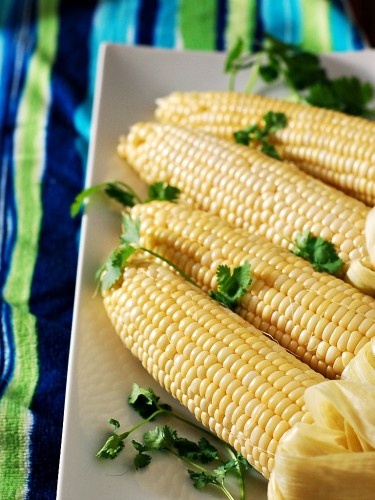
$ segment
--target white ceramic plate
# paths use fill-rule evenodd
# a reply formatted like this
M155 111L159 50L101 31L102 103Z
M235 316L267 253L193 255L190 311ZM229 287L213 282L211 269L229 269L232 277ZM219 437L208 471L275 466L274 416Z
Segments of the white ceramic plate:
M104 203L98 200L91 204L83 219L78 270L61 455L57 498L61 500L121 500L125 499L154 500L221 498L212 490L196 491L187 476L185 466L172 457L157 457L149 468L136 473L131 466L133 452L130 445L115 461L98 460L95 454L112 429L107 423L108 418L117 418L126 429L140 419L127 405L127 397L133 382L154 388L164 401L181 411L181 406L156 384L132 355L124 349L118 337L114 334L99 297L94 297L95 285L94 275L99 266L117 243L120 229L118 215L110 211ZM116 155L116 146L120 135L126 133L133 122L152 118L156 98L167 94L174 90L194 90L227 89L228 79L223 73L224 55L216 53L184 52L106 44L101 47L97 78L87 177L87 186L106 180L122 178L143 195L144 187ZM355 74L375 84L374 51L364 51L359 53L333 54L325 57L324 61L332 75ZM266 499L267 483L257 473L248 478L247 497L256 500ZM237 82L239 89L243 85L245 76L239 75Z

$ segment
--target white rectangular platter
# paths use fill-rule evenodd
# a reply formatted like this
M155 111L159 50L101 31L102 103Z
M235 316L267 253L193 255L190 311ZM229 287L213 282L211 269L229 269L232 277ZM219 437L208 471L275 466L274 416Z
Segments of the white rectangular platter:
M182 408L151 379L136 359L124 349L107 318L99 296L95 296L95 272L118 242L120 231L120 219L103 201L97 200L90 204L83 218L74 312L57 499L62 500L121 500L126 499L149 500L162 500L220 498L214 489L201 491L194 489L187 475L185 466L173 457L160 456L146 469L136 473L132 467L131 444L115 461L106 461L96 458L96 453L112 429L106 421L113 417L121 422L125 430L140 419L126 403L133 382L153 387L162 400L188 415ZM112 179L121 179L132 185L142 195L145 188L117 156L116 149L119 136L127 132L132 123L153 118L156 98L177 90L193 90L228 89L228 79L223 70L225 55L218 53L186 52L108 44L101 46L98 67L86 186ZM359 53L332 54L322 58L332 75L356 75L375 84L374 52L368 50ZM257 474L250 474L247 483L247 498L257 500L266 499L267 482ZM237 84L240 89L247 77L240 75Z

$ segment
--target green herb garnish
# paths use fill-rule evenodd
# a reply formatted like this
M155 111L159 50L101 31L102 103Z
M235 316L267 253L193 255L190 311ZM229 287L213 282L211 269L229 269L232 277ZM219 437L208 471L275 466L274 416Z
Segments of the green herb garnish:
M108 197L116 201L125 207L130 207L130 208L139 203L145 203L156 200L173 202L177 201L180 193L180 191L177 187L171 186L164 182L156 182L148 187L148 197L143 201L132 188L127 184L121 181L107 181L82 190L76 197L71 206L71 213L72 217L77 216L84 203L94 195L100 192L104 192Z
M373 88L369 82L362 83L357 77L341 77L333 80L329 80L311 85L308 89L305 99L309 104L342 112L356 116L370 116L374 114L374 110L366 108L373 98Z
M152 184L148 187L148 196L145 202L148 202L156 200L174 202L178 201L180 193L180 189L174 186L172 186L166 183L161 181L162 182L156 182Z
M261 146L260 150L265 154L276 159L280 160L280 157L275 146L269 142L269 135L273 134L287 125L287 119L284 113L268 111L263 118L265 124L263 128L255 124L250 126L247 128L234 132L234 138L236 142L244 145L248 145L252 144Z
M225 62L224 68L224 72L230 74L229 86L229 90L234 90L235 77L238 71L239 71L238 62L239 59L244 50L244 43L242 39L238 38L236 42L230 50L227 55Z
M230 73L231 78L229 86L230 90L234 90L234 77L239 71L253 67L250 76L251 85L246 85L246 92L252 92L258 76L266 83L282 82L291 90L294 97L297 101L342 112L350 115L367 117L375 115L375 109L368 107L373 97L373 86L368 82L363 82L355 76L347 77L330 78L317 55L296 45L284 43L267 33L256 55L245 53L244 46L239 39L228 55L224 70Z
M251 283L251 267L248 261L243 264L244 265L235 267L232 274L230 267L225 265L219 265L217 271L218 291L210 291L210 296L229 309L233 310L237 307L239 298L240 298L244 295Z
M142 442L130 440L136 452L133 462L136 471L150 466L154 453L168 453L182 460L189 467L187 471L195 487L201 489L209 485L215 486L228 498L234 500L234 496L230 492L225 483L228 473L233 472L238 478L240 489L240 499L245 500L245 492L243 472L252 468L241 454L237 453L207 430L202 428L178 414L168 404L160 403L160 399L151 388L143 388L134 383L128 401L132 408L142 417L141 421L121 434L117 432L121 426L118 421L110 418L109 423L114 426L114 430L96 455L105 459L115 459L125 447L125 441L133 432L160 416L165 415L172 417L206 434L211 438L221 443L230 458L222 458L217 448L206 438L202 437L195 441L178 435L178 431L168 425L158 426L145 432L142 437Z
M315 270L321 272L326 272L334 275L340 272L344 263L338 256L336 249L332 243L319 236L319 237L314 236L310 231L305 231L296 235L295 240L292 244L291 252L298 256L299 256L311 263Z
M186 280L196 286L198 286L191 278L172 262L149 249L140 245L140 218L133 219L130 214L124 212L122 215L122 223L124 231L120 238L121 243L117 246L97 272L95 277L100 281L100 290L105 290L116 284L120 278L129 258L137 251L143 251L163 261L169 265L181 275Z

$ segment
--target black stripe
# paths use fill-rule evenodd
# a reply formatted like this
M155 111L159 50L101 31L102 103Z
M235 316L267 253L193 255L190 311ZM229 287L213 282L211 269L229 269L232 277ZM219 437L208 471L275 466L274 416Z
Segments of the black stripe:
M138 12L137 26L136 37L136 44L141 45L154 45L154 36L156 20L159 4L158 0L141 0L140 5Z
M227 0L217 0L217 33L216 48L221 51L226 50L225 41L225 34L227 19L228 11Z

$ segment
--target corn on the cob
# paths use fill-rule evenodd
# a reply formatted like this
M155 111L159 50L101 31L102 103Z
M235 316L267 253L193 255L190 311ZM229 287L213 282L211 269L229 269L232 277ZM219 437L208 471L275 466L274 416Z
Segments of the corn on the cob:
M287 431L298 422L313 422L304 405L304 391L308 388L325 380L322 376L297 359L238 316L209 298L202 290L189 283L169 268L151 259L134 259L125 269L119 283L104 293L104 305L115 328L124 343L155 379L194 414L197 419L245 456L250 463L267 478L270 474L278 442Z
M235 268L247 261L251 264L253 282L249 290L241 300L236 312L253 325L273 337L277 342L315 370L329 378L339 377L343 370L357 353L375 334L375 300L339 279L324 273L316 272L309 263L272 243L262 236L250 235L244 229L234 228L217 216L198 210L192 210L188 205L163 202L154 202L135 206L132 210L133 218L140 217L141 245L168 259L189 275L206 291L217 289L216 270L222 264Z
M282 112L286 114L288 122L287 127L278 131L269 137L270 142L274 144L283 159L292 161L309 174L319 178L371 206L375 205L375 124L363 118L349 116L339 112L298 103L294 103L259 95L254 95L237 92L177 92L158 100L156 115L161 122L202 128L206 131L222 137L233 140L233 133L255 123L261 125L263 115L269 111Z
M194 206L218 215L236 227L243 227L251 233L262 235L277 244L286 247L298 232L307 230L332 242L338 250L340 258L349 266L350 262L368 257L365 233L366 218L371 211L364 204L309 176L293 165L274 160L257 151L215 137L198 130L152 123L141 123L133 126L128 136L119 140L118 152L147 183L163 180L180 188L186 201ZM375 291L374 280L369 282L369 290Z

